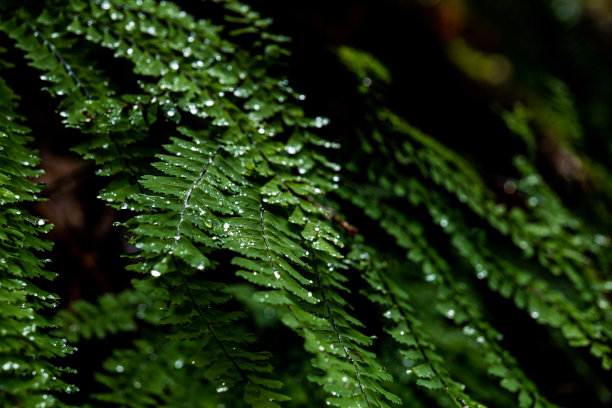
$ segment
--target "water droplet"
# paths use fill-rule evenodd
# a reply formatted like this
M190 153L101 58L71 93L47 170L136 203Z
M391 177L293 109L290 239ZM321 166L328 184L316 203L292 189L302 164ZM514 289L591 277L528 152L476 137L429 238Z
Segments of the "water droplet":
M320 128L327 124L329 119L318 116L315 119L315 127Z
M608 240L604 235L600 234L596 234L594 237L594 241L597 245L601 246L605 246L608 241Z
M209 99L204 102L205 106L210 107L212 107L214 105L214 101L210 99Z
M182 360L180 359L179 359L174 362L174 368L176 369L180 369L182 368L184 364Z
M111 5L108 1L103 1L101 4L101 8L105 10L109 10Z
M154 277L158 277L162 274L160 272L156 270L152 270L151 273L152 276Z
M516 192L517 188L516 182L512 180L509 180L504 183L503 188L505 193L511 195L509 194L513 194Z
M179 64L177 60L172 60L169 65L171 69L176 71L177 70L179 69Z
M439 223L442 228L446 228L448 225L448 220L444 218L442 218Z
M122 365L118 365L115 367L115 371L118 373L123 373L124 371L124 367Z
M45 223L46 222L42 219L39 219L37 223L39 226L43 226Z

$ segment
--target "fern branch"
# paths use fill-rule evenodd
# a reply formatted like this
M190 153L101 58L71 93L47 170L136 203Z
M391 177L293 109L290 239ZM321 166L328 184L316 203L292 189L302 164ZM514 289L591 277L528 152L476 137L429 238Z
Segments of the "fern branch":
M478 275L482 270L486 270L490 273L488 277L490 286L506 297L514 295L517 306L521 308L529 308L532 315L536 317L539 322L557 328L561 328L564 335L573 346L579 346L590 345L593 354L601 358L604 367L611 367L609 340L602 332L600 325L601 316L597 314L590 316L580 311L569 299L559 292L549 289L545 281L531 276L525 273L519 274L516 267L507 261L495 262L493 257L489 250L482 245L474 244L480 240L469 238L470 234L465 227L465 222L458 211L452 209L445 204L443 199L430 191L415 189L414 194L421 194L428 210L435 220L436 214L443 214L454 228L444 228L445 232L451 236L451 242L465 259L471 264ZM546 307L539 308L534 305L541 305ZM494 282L501 280L501 285ZM525 297L530 305L525 304Z
M173 254L172 259L176 269L180 276L184 287L192 303L198 314L205 324L226 357L232 364L245 382L250 380L249 376L245 372L238 364L228 351L223 341L219 337L216 333L212 324L208 320L195 299L188 284L187 283L184 275L177 263L176 259Z
M315 258L314 264L315 274L323 302L327 310L331 325L337 337L339 343L343 349L345 356L353 367L355 377L364 398L368 407L371 405L369 400L365 392L364 386L361 382L358 369L356 363L350 355L347 347L342 340L342 336L339 331L335 320L334 315L326 295L317 266L316 257L316 252L312 251Z
M197 70L191 69L189 65L176 64L160 53L156 53L157 60L166 67L168 72L176 71L179 76L184 76L185 80L196 88L197 88L199 93L207 95L210 101L210 106L219 106L221 111L216 113L217 120L236 125L242 134L246 136L261 154L262 158L268 164L267 168L271 168L271 161L263 151L259 148L257 143L251 135L251 132L256 135L265 133L264 127L255 127L253 130L253 122L245 117L245 123L248 123L250 129L243 128L241 122L242 119L240 110L233 111L227 104L226 100L221 97L224 92L219 93L219 97L215 92L210 93L203 87L208 81L201 81L196 78ZM269 260L273 269L273 274L276 279L280 279L280 274L274 265L273 258L266 231L262 227L262 236ZM136 50L135 42L130 39L131 48L132 52L123 54L129 59L136 61L138 57ZM263 223L263 213L260 206L259 216L261 229ZM300 279L299 274L296 270L289 279ZM287 288L291 287L291 291L295 291L298 288L292 283ZM306 290L300 289L300 293L305 294ZM185 105L181 106L177 106L185 110ZM287 282L281 283L284 286Z
M457 384L450 385L451 379L447 380L446 375L443 376L430 357L430 352L434 354L434 350L427 351L421 339L421 335L414 329L412 321L414 318L409 317L406 308L402 307L400 302L395 292L391 288L390 283L386 277L382 276L379 270L376 270L376 277L378 281L382 282L386 294L387 292L392 305L399 311L402 320L406 323L408 330L414 337L418 351L423 359L431 368L435 377L441 382L443 388L449 397L460 407L470 406L481 407L485 406L471 400L469 405L465 400L469 398L459 391ZM439 359L441 357L435 356Z
M264 243L270 264L272 268L274 277L278 279L280 278L280 274L278 272L275 267L267 240L267 239L264 228L264 214L265 210L262 202L260 209L261 232Z
M176 250L176 248L181 237L181 227L185 219L185 214L187 210L189 202L194 190L202 180L207 171L209 167L213 162L219 151L221 147L219 146L212 154L210 158L203 168L198 177L194 182L192 186L188 190L184 200L183 207L180 214L180 218L177 227L177 232L175 236L175 243L172 251Z
M40 175L40 171L33 168L40 162L37 153L26 146L31 140L29 129L19 123L24 119L15 112L17 97L0 77L0 296L2 303L0 310L0 373L0 399L7 405L28 407L42 404L55 407L66 406L53 394L74 392L77 388L59 379L63 374L71 370L59 368L53 361L74 351L65 341L50 334L50 330L58 326L58 321L44 317L44 311L57 306L57 297L39 288L38 282L55 278L56 274L43 269L45 263L34 254L51 250L51 243L41 238L42 234L49 232L51 227L46 221L33 216L22 207L27 202L39 201L38 194L42 189L28 180Z
M64 58L60 52L57 49L54 44L47 39L31 22L26 22L26 23L32 32L34 37L41 39L43 43L51 52L64 68L66 72L74 82L85 98L89 100L93 98L87 90L81 81L74 72L70 65Z

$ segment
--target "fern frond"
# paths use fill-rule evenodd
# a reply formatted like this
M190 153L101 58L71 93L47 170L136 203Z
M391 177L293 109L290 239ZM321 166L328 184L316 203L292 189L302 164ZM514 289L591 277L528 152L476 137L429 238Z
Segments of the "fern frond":
M412 142L405 143L398 150L398 159L406 164L416 164L423 176L430 179L451 193L501 233L509 236L526 257L535 257L548 270L555 275L564 274L574 285L585 302L589 302L598 308L601 303L596 301L603 298L602 283L595 273L582 274L592 268L592 260L584 255L592 245L587 244L590 240L583 239L575 240L571 231L580 227L562 207L551 191L541 187L541 177L532 170L520 185L527 188L526 194L536 190L528 184L538 184L538 194L545 193L546 197L531 196L528 204L533 206L534 210L526 212L516 207L508 211L504 206L497 205L491 193L485 186L475 169L456 154L441 146L421 132L413 128L389 111L381 111L378 118L384 123L388 121L391 130L410 137ZM575 251L568 250L560 252L554 249L565 246L579 244ZM517 164L522 167L523 172L528 171L528 165L525 160L518 159Z
M27 128L21 124L24 120L15 111L17 97L1 78L0 81L0 296L1 302L0 313L0 398L3 406L45 406L64 407L54 393L76 391L75 387L58 378L68 370L56 366L53 361L72 352L72 347L68 346L65 340L51 335L49 331L58 325L58 321L47 317L48 309L56 307L58 300L56 296L39 288L38 282L55 278L56 274L44 269L45 262L36 255L51 250L51 243L40 236L51 230L51 225L44 220L33 216L23 208L24 203L38 201L41 187L32 183L29 179L37 177L41 172L35 168L39 161L37 154L26 146L32 139Z
M415 313L408 293L400 286L401 279L390 276L388 267L379 263L376 259L372 259L372 249L361 247L355 247L351 253L351 258L363 270L364 278L370 286L365 292L369 299L386 309L383 316L392 321L392 326L386 330L401 347L399 352L401 356L410 362L406 373L415 376L418 384L428 389L441 390L447 394L455 406L485 407L486 406L474 400L464 392L466 386L453 379L446 369L444 358L436 349L435 345L428 338L422 327L422 323Z
M462 329L463 333L474 339L483 349L490 372L501 378L501 386L518 395L520 407L529 407L535 401L544 406L553 406L537 390L535 386L522 371L516 361L498 342L499 333L487 322L475 306L465 299L467 294L458 287L451 275L448 263L428 242L422 233L423 227L418 223L408 221L405 214L372 199L373 194L369 194L364 211L370 216L379 221L382 227L395 238L398 245L407 250L407 258L421 266L426 281L437 284L439 300L436 307L445 317L450 318ZM388 318L401 320L402 315L408 319L409 305L399 309L399 301L395 302L391 299L383 300L379 294L376 299L391 308ZM442 383L443 366L438 366L437 376L433 370L416 371L414 375L426 377L421 383L434 388L436 384ZM394 294L401 299L406 299L398 286L395 291L385 288L383 278L375 276L368 279L373 288L378 291L387 290L386 296ZM455 398L471 400L467 395L463 395L461 386L449 377L446 390ZM363 198L356 192L347 192L340 190L341 194L352 199L353 203L359 206L364 204ZM425 336L420 331L416 330L415 336ZM432 363L425 363L423 367L431 367ZM501 365L503 370L494 368ZM404 328L404 336L408 332Z
M44 88L53 96L61 99L58 107L65 126L77 128L82 132L91 136L73 149L85 158L94 160L99 166L97 174L103 176L119 175L100 194L111 206L120 207L112 202L121 201L122 210L128 207L123 201L132 194L138 192L139 167L144 167L142 158L147 156L147 151L137 146L147 135L148 126L157 119L149 109L151 96L136 94L117 94L108 78L100 77L102 73L98 70L86 68L83 46L75 38L71 38L70 25L63 10L57 10L57 17L51 17L47 8L36 19L21 8L13 17L4 21L0 28L16 41L16 46L26 52L25 57L30 60L30 66L42 71L41 80L53 84Z
M229 388L221 383L217 388L212 387L205 378L205 371L193 360L185 360L185 356L196 355L203 342L168 342L160 333L136 341L133 348L125 350L117 350L104 364L105 371L96 375L96 380L106 387L108 391L94 395L97 400L114 405L141 408L164 407L184 407L213 408L223 404L227 406L240 406L240 395L228 392Z
M588 346L592 354L600 358L605 369L610 367L610 341L600 315L592 310L583 311L560 291L553 289L547 281L540 278L532 271L524 270L499 254L494 256L489 249L482 244L485 240L470 233L465 226L465 221L459 212L444 204L442 199L429 192L429 198L423 200L429 210L444 214L451 226L444 230L452 237L451 242L462 256L472 265L478 278L487 278L490 287L505 297L513 299L518 308L525 309L540 323L556 328L560 328L570 345L577 347Z
M563 275L571 286L568 292L575 292L578 296L565 296L558 291L549 289L546 279L533 277L535 269L523 272L509 261L505 262L505 279L496 271L491 287L506 297L514 295L519 307L524 308L527 303L540 323L561 329L572 346L590 346L592 354L600 358L605 369L610 367L610 343L608 330L601 324L609 318L605 274L596 270L595 259L601 249L594 244L594 235L579 232L582 228L562 205L551 189L543 185L542 178L525 159L518 158L515 162L525 177L517 183L526 194L532 194L527 203L530 209L513 208L508 211L505 206L497 204L492 192L484 183L474 167L458 155L408 124L392 112L383 108L378 110L371 124L379 129L408 137L395 143L395 139L385 140L379 135L364 137L365 143L393 160L394 165L390 166L389 162L379 165L380 171L376 176L369 174L372 183L383 177L393 188L392 194L385 190L383 199L406 199L416 208L422 206L430 215L434 224L452 237L451 241L466 260L474 266L479 277L486 278L482 270L490 271L481 261L483 252L488 252L485 243L490 244L491 229L509 237L526 258L535 258L542 267L556 277ZM359 198L360 191L344 192L344 197L365 209L367 214L381 220L381 225L399 240L397 244L404 245L411 240L396 222L404 216L394 208L383 203L372 206L368 195ZM467 221L460 210L448 204L448 197L439 192L440 188L456 197L460 205L464 204L490 227L481 232L482 236L479 240L467 232ZM419 176L413 178L396 176L408 171L416 171ZM440 187L431 189L426 183L432 183ZM498 255L488 254L497 263ZM412 240L418 240L417 234L413 234ZM423 246L419 252L429 250ZM556 251L563 246L566 251ZM481 242L474 248L473 242ZM498 272L500 267L491 266Z
M187 127L181 131L195 140L173 139L157 168L163 175L144 176L142 184L147 193L133 196L144 213L127 224L138 237L134 241L147 259L136 268L167 278L166 287L183 286L182 298L191 298L192 317L206 322L209 333L215 317L207 317L197 299L211 295L189 293L195 288L203 290L198 278L191 281L192 274L211 267L208 252L229 249L247 257L234 259L235 264L258 271L271 269L271 276L248 274L250 280L265 287L280 289L283 296L296 296L307 305L319 301L313 294L317 289L329 299L327 307L305 321L307 333L319 329L320 323L312 325L319 317L331 323L328 329L340 341L344 335L353 347L369 357L364 364L366 385L355 383L367 405L376 401L366 393L383 393L378 381L387 379L371 356L358 345L370 344L360 336L340 332L339 326L347 330L357 322L336 311L347 322L339 325L331 311L333 302L345 302L328 285L336 286L345 278L337 273L320 277L318 286L313 284L313 267L303 257L320 250L319 258L340 257L341 242L326 218L334 219L334 215L314 197L334 188L328 173L317 163L337 171L337 165L330 163L321 155L301 148L306 143L329 145L301 128L311 125L321 127L325 119L307 120L299 108L287 108L284 102L298 97L285 82L265 76L265 64L218 36L219 28L206 21L195 22L171 3L137 2L121 6L110 2L75 2L69 31L87 40L113 50L116 57L132 61L134 74L145 76L139 86L152 97L148 101L159 109L167 120L179 123L184 117L204 125L205 133L195 136ZM339 373L355 373L355 381L360 382L354 357L345 352L343 363L328 376L338 385L335 401L352 400ZM287 222L286 207L306 213L307 223L301 237ZM241 7L228 3L228 10L243 15L239 23L258 21L258 27L265 27L265 21ZM283 52L277 45L263 48L267 62ZM286 145L270 140L275 134L293 132ZM297 303L289 309L304 318L314 312L299 309ZM161 45L160 38L169 38L169 29L176 30L168 47ZM93 18L84 19L78 11L91 6ZM260 33L267 40L283 40Z
M102 339L121 332L132 332L136 330L139 323L144 322L154 325L159 323L160 315L153 305L152 299L144 293L132 289L128 289L118 294L105 294L98 298L96 303L80 300L71 303L69 309L60 311L57 316L62 319L63 325L54 332L73 344L93 338Z

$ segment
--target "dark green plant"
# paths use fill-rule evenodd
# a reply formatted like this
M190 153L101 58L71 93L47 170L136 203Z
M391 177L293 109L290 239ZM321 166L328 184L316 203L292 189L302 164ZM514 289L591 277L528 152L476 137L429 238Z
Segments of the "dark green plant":
M385 67L367 53L346 47L338 49L339 58L353 74L367 114L360 119L350 151L319 136L326 118L306 116L300 104L303 99L278 72L287 53L285 37L269 33L270 21L243 4L230 0L209 1L211 15L223 20L197 20L173 3L142 0L74 0L22 5L0 1L1 29L13 50L1 49L5 73L22 55L39 73L42 87L55 99L63 125L77 131L82 141L72 150L93 163L105 184L98 197L116 210L136 253L129 255L132 286L119 294L106 294L96 302L76 301L52 318L56 297L34 286L55 275L42 269L51 244L39 236L52 227L23 209L43 188L30 181L39 175L37 153L26 146L32 140L19 113L18 98L4 80L0 80L0 289L0 396L3 406L34 407L65 406L77 382L59 358L73 351L67 343L110 338L124 332L131 333L132 347L115 349L96 375L100 390L80 398L96 406L158 407L262 407L330 405L340 407L441 406L472 407L493 406L554 407L504 344L494 318L483 306L486 287L558 334L556 347L572 346L588 350L607 371L612 367L609 239L578 220L548 185L529 157L516 156L517 178L506 181L506 188L524 194L526 205L510 208L499 202L474 165L386 108L382 94L392 79ZM562 83L555 84L560 102L549 109L534 107L499 111L511 129L532 147L534 123L556 122L555 113L574 106ZM289 339L270 351L265 343L272 335ZM572 136L581 134L574 114ZM600 387L602 401L610 394ZM342 157L342 167L331 161Z

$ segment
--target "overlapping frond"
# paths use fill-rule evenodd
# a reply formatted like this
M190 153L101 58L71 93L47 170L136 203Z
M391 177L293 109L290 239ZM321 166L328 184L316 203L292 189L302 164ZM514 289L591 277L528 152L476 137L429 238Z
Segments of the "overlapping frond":
M525 158L517 158L515 164L524 177L511 183L513 188L528 196L527 207L506 209L495 197L473 166L457 154L408 124L392 112L380 107L367 121L373 133L361 132L362 151L355 160L370 162L367 172L351 165L353 175L369 181L343 187L338 192L343 199L360 208L405 250L407 259L421 267L425 281L438 285L438 298L436 308L482 346L490 374L500 378L502 386L517 395L520 407L551 406L522 371L516 361L498 342L499 334L487 321L475 302L470 302L471 292L462 289L449 262L457 256L471 266L475 278L488 280L489 287L504 297L513 299L518 308L527 310L537 322L559 329L570 345L580 347L587 346L607 369L610 365L610 342L606 321L609 317L605 273L597 270L599 253L604 249L597 245L594 234L586 233ZM406 288L411 278L398 276L388 285L383 276L370 273L368 279L377 303L385 306L392 321L403 322L411 319L409 304L402 308L398 299L407 300L399 289ZM425 373L413 370L421 384L444 389L452 395L459 395L459 388L444 384L438 371L431 369ZM346 48L341 54L343 60L359 59L365 66L354 71L357 75L374 77L385 82L368 61L372 58ZM448 254L440 253L427 239L429 226L447 235L456 252ZM417 214L428 214L430 222L408 215L404 205L410 205ZM412 340L420 356L418 363L427 357L418 340ZM517 249L507 249L506 236ZM413 332L404 326L399 333ZM517 263L517 252L525 259ZM359 89L366 94L370 91L365 87Z
M342 239L334 225L346 226L334 211L321 203L319 197L336 187L331 175L339 166L326 160L319 149L333 146L307 130L325 125L325 118L307 119L293 101L301 99L284 80L268 76L266 70L284 50L277 44L285 39L265 32L268 21L236 2L224 2L228 20L238 27L229 32L229 38L255 34L259 38L251 52L225 40L220 34L221 28L206 20L196 21L171 3L75 1L59 12L59 22L43 15L34 20L23 11L8 23L7 31L23 30L35 20L39 26L28 44L20 44L35 68L54 70L70 88L54 95L80 91L81 97L73 103L64 99L61 103L65 123L95 136L75 149L85 157L94 159L100 166L99 175L120 175L100 196L117 208L141 212L126 224L143 261L133 267L151 276L137 285L143 290L155 290L168 313L164 321L180 328L172 337L189 341L201 337L211 339L207 365L219 362L209 380L228 384L245 383L245 401L260 407L286 398L272 391L280 385L261 374L270 370L264 354L248 352L237 346L250 338L236 331L235 321L241 314L218 311L229 301L216 259L229 251L240 276L264 288L259 298L281 309L285 323L306 339L305 348L313 353L317 374L311 377L332 394L328 402L337 405L387 406L386 400L398 402L397 398L385 391L381 383L390 380L367 349L372 340L356 329L362 325L347 313L343 296L346 266L342 260ZM129 61L141 95L124 95L109 91L72 68L70 45L90 42L113 51L115 57ZM157 119L182 125L177 131L184 136L171 138L152 174L144 176L137 194L130 179L147 173L136 167L130 144L138 142ZM60 62L48 67L36 63L42 54ZM113 89L113 77L104 83ZM252 52L261 52L262 57L252 58ZM20 43L24 32L13 37Z
M39 288L40 281L53 279L57 275L45 269L45 261L39 257L51 248L51 242L40 237L52 228L45 220L32 215L23 208L24 203L37 201L41 187L30 181L41 173L35 169L39 161L38 155L26 145L32 140L27 128L22 125L24 119L15 112L17 98L4 81L0 78L0 300L0 399L2 406L63 406L54 394L58 392L71 392L77 389L59 378L65 370L50 361L70 353L73 349L66 344L66 340L49 334L50 329L57 327L59 321L48 317L48 310L57 306L58 298L53 294Z

